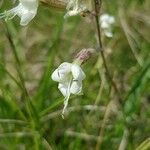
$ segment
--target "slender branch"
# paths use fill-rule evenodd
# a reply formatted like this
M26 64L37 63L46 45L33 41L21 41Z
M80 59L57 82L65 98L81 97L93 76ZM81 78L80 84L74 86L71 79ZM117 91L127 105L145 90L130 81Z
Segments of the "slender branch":
M122 104L122 102L121 98L120 93L115 82L114 82L110 72L109 71L106 61L105 55L104 54L104 50L101 38L101 31L99 23L99 15L101 7L102 2L100 1L102 0L97 0L93 1L95 2L95 18L97 29L98 37L99 47L99 51L101 55L103 63L108 79L111 83L112 86L114 90L117 94L119 102L120 103ZM98 140L96 146L96 150L98 150L99 149L102 142L102 137L104 133L106 121L109 117L111 110L110 112L111 108L110 109L112 102L113 101L110 101L107 107L104 117L101 129L100 131Z
M98 37L99 47L100 47L99 51L101 55L103 62L104 66L107 76L113 87L118 96L120 104L121 102L122 104L120 93L115 82L113 80L108 68L105 57L104 52L103 46L101 38L101 31L99 23L99 15L101 4L102 3L101 0L95 0L95 17L97 29Z

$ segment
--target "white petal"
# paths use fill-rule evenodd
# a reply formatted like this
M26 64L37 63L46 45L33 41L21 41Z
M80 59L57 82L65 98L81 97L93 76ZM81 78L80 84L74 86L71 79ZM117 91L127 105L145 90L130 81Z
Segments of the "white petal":
M21 0L19 5L18 6L18 11L17 15L21 18L20 24L24 26L28 24L35 16L37 14L38 2L37 0Z
M66 8L68 11L65 16L65 17L72 16L79 14L81 11L80 7L79 6L79 2L76 0L70 0L68 3Z
M61 80L61 78L59 74L58 69L56 69L52 74L51 76L52 80L57 81L55 82L60 82Z
M24 8L28 9L30 11L31 10L32 11L37 9L38 5L38 0L20 0L20 4L22 4Z
M59 83L58 88L65 98L67 95L68 85L66 84Z
M75 10L74 10L67 12L64 17L65 18L69 17L70 16L74 16L78 14L79 12Z
M62 82L60 83L68 82L70 78L69 77L67 74L63 73L60 72L59 69L56 69L52 74L51 76L52 80L56 81L57 82Z
M107 22L103 21L105 22L101 22L101 28L105 29L103 28L109 28L110 26Z
M71 63L69 63L65 62L61 64L58 68L60 74L66 74L70 72L71 72Z
M66 8L67 10L67 14L66 12L65 19L67 17L76 15L82 13L80 12L88 11L92 11L93 9L92 1L90 0L69 0Z
M71 70L73 77L74 80L77 80L82 81L86 76L84 72L82 71L81 67L76 64L72 64Z
M109 29L104 29L104 34L108 37L110 38L113 37L113 34L111 30Z
M68 82L68 81L70 78L69 73L71 72L70 68L71 70L71 64L66 62L64 63L63 63L53 72L51 76L52 80L56 81L57 82Z
M114 23L115 21L114 17L108 14L104 14L100 16L100 22L106 22L110 24Z
M113 23L115 22L115 18L114 17L109 15L110 14L104 14L100 16L100 23L102 28L110 28Z
M24 26L28 24L35 16L36 15L36 11L35 13L29 13L31 12L27 13L21 16L21 18L20 25Z
M81 92L82 88L82 82L78 81L73 81L70 88L70 92L73 94L79 94Z

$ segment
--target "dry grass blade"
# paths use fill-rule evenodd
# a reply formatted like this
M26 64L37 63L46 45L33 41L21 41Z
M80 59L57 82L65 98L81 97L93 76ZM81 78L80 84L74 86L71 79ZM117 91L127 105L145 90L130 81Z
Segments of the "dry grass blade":
M87 110L92 111L97 111L104 112L105 111L105 107L93 105L84 105L86 106L81 106L69 107L66 111L66 115L72 112L77 111ZM57 117L61 115L62 109L57 111L56 111L44 116L40 119L42 121L40 122L45 122L49 120Z
M142 142L136 149L137 150L149 150L150 148L150 138L148 138Z
M21 120L11 119L0 119L0 123L4 123L7 124L5 123L14 124L19 124L24 125L28 123L26 122Z
M119 16L122 27L123 30L128 42L131 49L131 51L133 55L137 61L140 66L144 65L143 64L143 61L141 57L139 56L132 40L130 34L132 34L129 28L125 19L125 15L124 17L123 13L124 15L123 8L119 7L119 13L118 11L119 15Z
M123 133L123 136L119 146L118 150L126 150L126 149L128 143L128 139L129 133L128 129L125 129Z
M10 133L2 133L0 134L0 138L9 138L7 137L11 138L15 137L19 138L24 137L31 137L35 135L36 134L38 133L24 132L12 132Z
M67 136L74 137L87 141L94 141L92 140L96 141L100 139L96 136L87 134L87 133L76 132L69 130L68 129L65 133Z

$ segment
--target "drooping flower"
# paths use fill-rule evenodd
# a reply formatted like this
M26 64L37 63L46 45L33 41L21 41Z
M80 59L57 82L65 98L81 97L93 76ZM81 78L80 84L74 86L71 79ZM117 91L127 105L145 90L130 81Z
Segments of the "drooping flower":
M90 11L89 12L93 10L93 0L69 0L66 8L67 9L67 13L66 13L65 17L78 15L78 14L86 12Z
M112 37L113 35L111 26L112 28L112 24L116 23L115 22L115 18L114 17L109 15L110 14L104 14L100 16L100 23L102 30L103 28L104 34L108 37Z
M58 88L65 98L64 101L64 106L62 114L62 116L65 112L66 108L68 104L68 99L69 101L70 94L80 94L82 90L82 81L85 77L85 73L82 70L80 66L74 63L71 63L66 62L62 63L52 74L51 77L54 81L59 82L58 87Z
M4 11L6 12L0 14L0 18L10 19L14 18L16 15L20 17L21 21L20 19L20 25L24 26L28 24L35 16L37 14L38 4L38 0L19 0L19 4L15 7L7 11Z

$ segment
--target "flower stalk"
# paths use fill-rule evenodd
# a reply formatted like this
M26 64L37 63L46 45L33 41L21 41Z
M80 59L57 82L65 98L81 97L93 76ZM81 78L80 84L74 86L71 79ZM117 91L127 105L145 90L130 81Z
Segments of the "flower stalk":
M101 31L99 23L99 12L100 14L101 5L102 1L100 0L94 0L95 2L95 17L97 29L98 38L99 46L99 51L101 55L103 62L104 66L108 79L111 83L114 89L118 96L120 104L121 102L122 104L121 96L120 98L120 93L117 87L117 86L113 80L108 68L106 61L106 58L105 58L103 46L101 38Z

